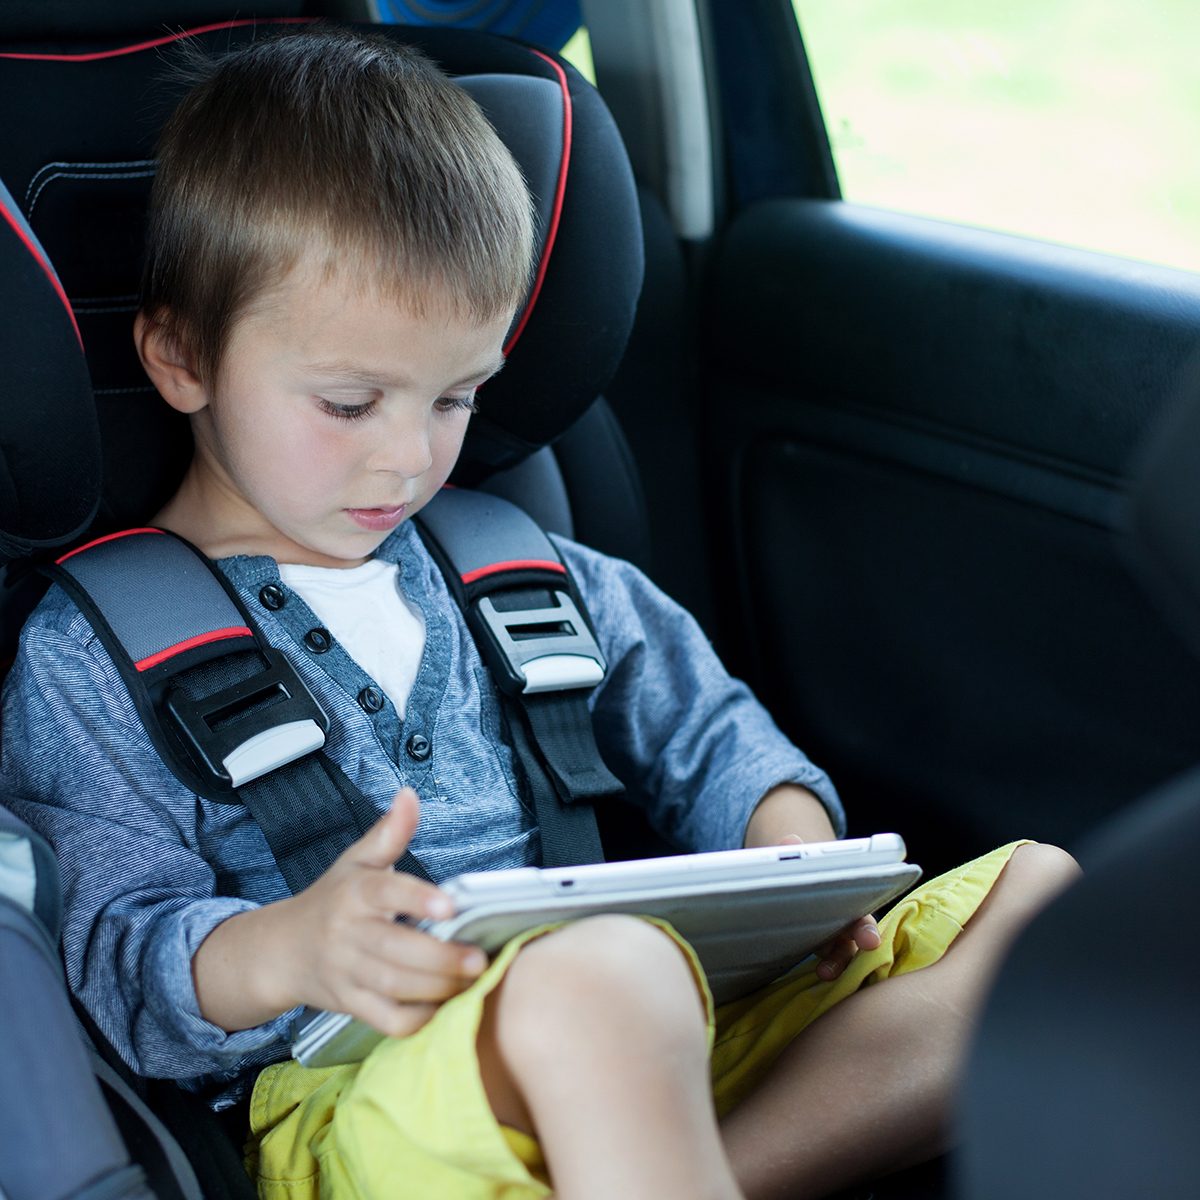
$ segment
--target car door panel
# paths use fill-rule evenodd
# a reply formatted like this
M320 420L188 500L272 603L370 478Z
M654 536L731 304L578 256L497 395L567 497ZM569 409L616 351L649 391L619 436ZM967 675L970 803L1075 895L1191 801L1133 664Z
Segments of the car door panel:
M1069 844L1104 815L1195 759L1200 742L1200 674L1122 563L1117 536L1125 464L1149 424L1187 388L1200 338L1200 280L1187 274L831 201L776 200L749 207L734 221L718 252L710 285L706 443L737 584L722 591L737 664L752 676L789 732L836 775L859 831L900 824L934 864L1021 834Z

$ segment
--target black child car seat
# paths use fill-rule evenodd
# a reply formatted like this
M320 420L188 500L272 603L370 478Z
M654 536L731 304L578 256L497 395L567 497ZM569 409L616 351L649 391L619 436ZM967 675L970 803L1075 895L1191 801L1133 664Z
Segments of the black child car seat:
M96 37L93 6L60 4L0 12L0 103L10 134L0 152L0 175L12 193L0 197L0 283L8 302L0 348L0 551L6 561L40 555L146 518L172 490L190 454L188 429L157 399L133 353L129 328L137 301L143 221L158 129L181 93L167 67L171 46L184 37L216 54L270 33L295 5L267 5L277 20L205 20L223 11L192 3L187 16L202 26L192 33L125 25L105 6L106 31ZM471 76L479 97L521 163L537 200L542 247L532 292L510 335L508 368L488 386L457 479L470 484L499 473L499 488L524 501L545 525L569 533L585 525L567 504L568 487L546 444L583 420L588 455L611 464L602 470L613 491L596 503L610 518L590 540L618 553L643 544L630 461L613 420L595 400L617 364L633 318L642 267L636 196L621 141L597 94L567 66L540 51L484 35L442 30L390 30L389 35L417 42L452 75ZM188 1131L205 1194L237 1196L245 1191L228 1141L214 1150L212 1128L195 1136L201 1114L185 1107L175 1129ZM23 614L37 596L28 576L11 572L3 626L10 653ZM152 1183L164 1194L184 1194L159 1148ZM629 522L611 522L612 512L632 514ZM56 21L52 34L38 18Z
M200 1190L178 1144L149 1111L118 1068L102 1059L81 1033L71 1007L58 950L61 904L57 866L46 843L0 806L0 1061L5 1062L5 1086L0 1096L0 1200L143 1200L150 1195L142 1168L132 1164L120 1131L141 1147L169 1195L192 1200ZM2 434L9 446L27 437L44 448L38 454L7 456L3 487L5 520L0 552L9 558L50 546L90 522L98 479L98 438L76 324L47 257L4 188L0 184L0 276L21 301L8 306L0 331ZM82 486L56 501L48 491L77 475ZM58 402L47 411L30 398L54 396Z
M621 139L598 94L572 68L541 51L471 30L374 28L416 43L451 73L467 80L522 164L537 203L543 249L529 300L510 334L507 370L486 387L454 483L479 484L518 503L547 529L574 535L596 547L647 567L647 522L632 457L613 415L599 394L617 366L631 326L642 276L642 243L636 191ZM136 359L127 331L137 302L145 204L152 177L154 139L184 86L170 78L171 49L184 35L145 23L151 3L126 4L126 23L107 6L101 19L88 4L61 2L47 9L0 11L0 105L12 134L0 150L0 174L58 271L82 333L95 395L103 464L92 536L140 523L171 493L190 455L187 423L159 401ZM207 20L225 12L223 5L191 3L186 16L202 22L185 40L214 54L299 22L296 4L272 0L268 19ZM628 807L613 807L605 835L623 853L658 844ZM0 614L9 644L32 600L12 596ZM90 32L100 18L113 33L101 38Z
M170 48L184 36L153 24L135 33L83 41L60 32L14 42L12 25L29 35L29 24L0 11L0 107L8 130L0 155L0 174L57 270L81 330L95 392L105 455L97 533L144 517L171 493L191 450L186 425L157 400L137 361L128 331L137 300L145 205L153 172L153 148L159 129L184 88L169 78ZM529 302L511 332L507 370L488 385L454 481L467 485L526 460L568 430L588 411L615 370L629 333L642 277L642 239L632 175L619 135L598 94L571 67L541 51L470 30L374 27L377 31L417 44L454 77L504 76L509 82L483 101L526 173L537 204L543 248ZM232 49L296 21L296 17L201 23L187 40L210 54ZM95 19L93 5L59 3L59 28L86 33ZM613 484L606 505L636 486L618 448L613 461ZM551 467L538 467L537 488L549 512L560 501L545 494ZM603 455L616 435L593 426L590 440ZM258 7L284 13L297 5L276 2ZM191 4L219 14L226 6Z

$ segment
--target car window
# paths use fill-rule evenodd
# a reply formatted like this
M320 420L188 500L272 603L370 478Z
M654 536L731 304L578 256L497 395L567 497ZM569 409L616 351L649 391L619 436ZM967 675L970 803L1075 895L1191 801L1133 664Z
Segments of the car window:
M559 52L590 82L595 84L596 80L590 41L586 27L581 25Z
M1018 0L983 4L949 0L792 0L823 110L843 195L847 199L1200 270L1200 176L1194 151L1200 131L1200 88L1194 66L1200 35L1200 6L1192 0Z
M595 82L590 43L578 0L512 0L499 4L482 4L475 0L441 0L434 5L416 0L375 0L374 15L381 23L446 26L479 29L514 37L560 53L591 82Z

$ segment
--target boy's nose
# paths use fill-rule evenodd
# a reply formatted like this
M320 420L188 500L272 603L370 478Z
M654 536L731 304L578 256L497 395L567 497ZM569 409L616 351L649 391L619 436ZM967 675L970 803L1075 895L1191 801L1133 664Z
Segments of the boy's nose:
M407 478L414 478L423 474L431 468L433 460L430 432L427 426L417 422L397 422L384 431L377 447L373 465L378 469L401 475Z

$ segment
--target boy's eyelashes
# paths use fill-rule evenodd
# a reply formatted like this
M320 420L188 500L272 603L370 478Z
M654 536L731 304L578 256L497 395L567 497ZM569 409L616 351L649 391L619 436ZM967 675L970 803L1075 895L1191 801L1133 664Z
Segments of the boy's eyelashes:
M371 400L361 404L352 405L338 404L321 397L317 397L319 408L328 415L337 419L349 421L360 420L370 415L375 407L375 401Z
M444 412L465 411L473 414L477 409L475 393L473 392L468 396L442 396L435 403L435 407Z
M373 398L358 404L347 404L337 403L319 395L317 399L319 409L328 415L340 420L352 421L364 419L374 411L378 401ZM433 404L437 411L444 413L463 411L472 413L476 411L475 397L473 393L466 396L441 396Z

